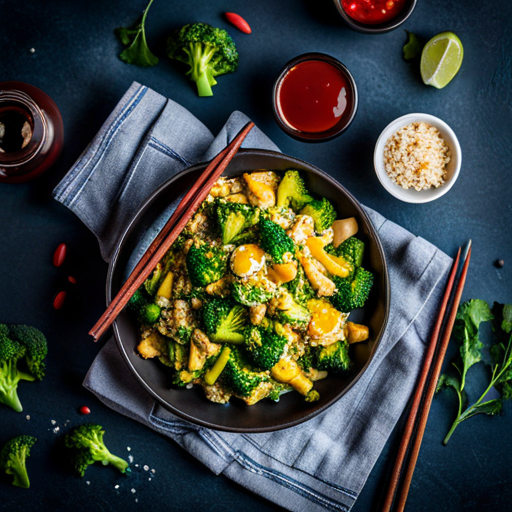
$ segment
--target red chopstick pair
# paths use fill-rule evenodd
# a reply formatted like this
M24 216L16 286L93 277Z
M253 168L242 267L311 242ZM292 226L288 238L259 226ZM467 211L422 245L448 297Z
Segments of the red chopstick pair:
M89 333L96 342L113 323L135 292L149 276L158 263L169 249L197 209L206 198L214 184L224 171L239 149L242 143L255 124L250 121L239 133L228 146L213 159L190 190L186 194L170 218L157 236L153 241L128 278L106 310Z
M397 512L403 512L406 502L428 417L431 405L454 324L465 282L471 254L471 240L467 247L462 270L449 308L449 303L456 278L461 252L460 248L452 267L436 323L434 328L418 383L393 469L382 512L390 512L393 508ZM444 328L441 339L438 339L444 323Z

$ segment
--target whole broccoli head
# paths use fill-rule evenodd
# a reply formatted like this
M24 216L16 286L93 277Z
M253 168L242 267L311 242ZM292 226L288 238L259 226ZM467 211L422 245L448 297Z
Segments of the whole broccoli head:
M10 440L5 445L0 453L0 467L8 474L13 476L13 485L24 488L30 488L30 483L26 467L26 460L30 455L31 448L38 439L25 435L21 435Z
M18 367L19 362L25 357L27 351L25 347L17 341L10 338L8 325L0 324L0 403L7 405L17 412L21 412L23 409L17 393L18 384L20 380L35 381L35 376L20 370Z
M348 370L352 364L348 354L349 348L347 341L338 341L326 347L322 347L316 354L316 370L325 371L337 374Z
M259 222L260 238L260 242L261 246L266 252L272 256L273 260L277 263L283 263L283 256L287 253L295 253L295 245L292 239L287 235L285 230L281 226L266 218L262 218Z
M167 53L169 58L177 60L186 64L190 67L186 74L196 83L199 96L213 96L211 87L217 83L214 77L236 71L239 59L238 53L234 42L226 31L204 23L187 24L169 37L167 44Z
M288 170L279 185L277 192L277 207L287 207L291 205L293 210L298 211L314 199L309 194L301 177L298 171L294 170Z
M353 275L346 278L341 278L333 275L333 280L336 286L336 292L331 298L332 304L339 310L343 312L350 312L351 310L363 307L368 297L372 287L374 279L372 273L360 267L355 270Z
M65 446L73 451L72 458L76 471L83 477L88 466L98 461L105 465L111 464L118 469L121 473L130 474L130 469L126 461L110 453L103 440L104 431L100 425L88 423L76 427L65 436Z
M257 394L260 386L268 382L268 378L267 374L255 372L249 368L243 359L239 350L235 347L231 347L227 363L221 375L222 380L231 391L238 397L249 397Z
M26 359L29 371L36 379L40 380L44 377L46 365L45 361L48 352L47 341L43 333L34 327L26 325L18 325L10 324L9 330L10 337L18 342L26 348Z
M251 360L258 369L265 370L270 370L279 360L283 353L287 340L284 336L280 336L272 329L265 329L260 326L251 326L246 330L245 337L245 348Z
M259 219L259 209L245 204L235 203L223 200L219 200L217 208L217 215L222 233L222 243L225 245L230 243L240 234L246 229L256 225Z
M250 307L266 303L274 296L274 292L267 289L255 282L240 280L236 280L231 283L231 292L233 299L243 305Z
M312 217L314 221L315 230L317 233L321 233L330 227L336 219L336 212L333 206L325 197L319 200L314 200L309 203L302 209L300 213Z
M355 237L350 237L342 243L336 248L331 245L329 245L325 248L327 252L338 257L343 257L347 261L355 268L360 267L362 264L365 246L364 242Z
M203 322L207 335L212 342L242 343L244 339L243 331L246 324L247 312L245 308L232 302L231 300L218 298L210 300L204 304L201 310Z
M226 273L227 255L220 247L213 246L205 243L198 245L192 245L187 253L186 260L187 271L191 281L194 286L199 286L204 287L218 280Z
M296 277L291 281L283 285L291 294L295 301L304 307L306 305L308 300L316 296L316 293L312 287L310 281L306 276L302 265L298 265Z

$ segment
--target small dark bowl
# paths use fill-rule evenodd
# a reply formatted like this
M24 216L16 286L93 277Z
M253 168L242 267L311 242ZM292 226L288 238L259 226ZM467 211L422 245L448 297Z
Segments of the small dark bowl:
M282 130L294 139L304 142L325 142L333 139L337 137L347 130L355 117L358 105L358 94L356 84L354 79L347 67L335 58L326 54L313 52L300 55L290 61L283 67L273 85L272 98L272 102L273 112L278 125ZM278 98L280 86L283 82L285 77L291 69L301 63L308 61L323 61L332 65L340 70L347 80L353 100L351 108L349 112L342 115L339 122L334 126L328 130L314 133L297 130L287 123L282 116L278 106Z
M168 410L180 417L195 424L222 431L251 433L268 432L297 425L315 416L328 408L352 388L368 367L375 354L384 332L389 312L390 286L384 252L378 235L365 211L353 196L333 178L312 165L292 157L271 151L257 150L240 150L224 172L224 176L237 176L248 171L258 169L270 169L280 172L295 168L305 174L310 191L320 196L328 198L335 206L340 218L356 217L360 227L358 235L366 245L363 265L374 273L375 281L369 300L363 309L356 310L351 313L351 320L369 326L371 335L367 342L351 345L351 356L354 364L351 371L338 376L331 376L314 384L320 395L320 400L309 404L296 392L284 394L278 404L266 399L249 407L238 399L224 405L209 402L205 397L203 390L196 386L190 390L173 387L168 369L156 360L144 360L135 352L139 339L139 329L129 312L124 311L118 316L113 326L114 335L122 355L131 372L147 392ZM141 239L174 199L185 193L205 169L207 164L197 164L172 177L158 188L135 215L133 220L120 240L110 263L107 279L107 304L111 301L124 281L126 268L131 255Z
M341 0L333 0L340 14L346 23L353 29L360 32L370 34L382 34L395 29L406 21L412 13L418 0L407 0L403 10L394 18L382 24L367 24L361 23L350 17L343 8L341 4Z

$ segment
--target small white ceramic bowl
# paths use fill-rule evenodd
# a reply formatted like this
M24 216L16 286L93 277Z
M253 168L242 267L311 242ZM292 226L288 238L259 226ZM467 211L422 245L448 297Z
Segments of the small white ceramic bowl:
M456 136L452 129L442 120L432 115L421 113L411 113L398 118L389 124L382 132L376 144L374 154L374 165L377 176L384 188L393 196L402 201L410 203L424 203L432 201L446 194L451 188L457 179L461 168L462 155L460 145ZM425 190L417 191L413 188L405 189L391 181L385 170L383 152L386 143L393 133L405 126L414 122L425 122L437 128L443 138L449 146L451 159L447 167L447 178L444 184L437 188L432 188Z

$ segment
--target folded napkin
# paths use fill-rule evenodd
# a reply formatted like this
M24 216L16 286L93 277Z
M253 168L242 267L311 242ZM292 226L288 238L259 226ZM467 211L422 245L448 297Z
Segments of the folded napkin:
M388 264L391 286L391 312L387 329L371 364L353 388L328 410L303 424L280 432L247 435L219 432L196 426L180 419L163 408L141 387L124 363L114 339L109 340L96 358L85 379L84 386L111 408L142 423L172 439L217 474L222 474L260 495L291 511L350 511L372 468L409 399L415 383L451 262L450 258L426 241L413 235L370 209L366 209L382 240ZM142 203L161 183L192 164L210 159L231 141L249 118L235 111L216 137L196 118L184 108L144 86L134 82L94 139L54 191L54 198L77 214L98 238L103 258L108 261L118 238ZM276 146L255 127L244 142L243 147L277 150Z

